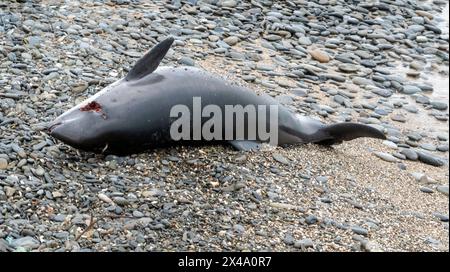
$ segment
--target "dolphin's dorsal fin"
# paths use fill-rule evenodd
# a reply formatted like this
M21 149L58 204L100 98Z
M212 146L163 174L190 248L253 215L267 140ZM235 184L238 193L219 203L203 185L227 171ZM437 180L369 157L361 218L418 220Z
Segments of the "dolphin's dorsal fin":
M156 45L140 59L137 62L134 66L129 72L125 78L128 81L137 80L151 73L156 70L161 61L164 57L168 51L174 41L175 38L169 37Z

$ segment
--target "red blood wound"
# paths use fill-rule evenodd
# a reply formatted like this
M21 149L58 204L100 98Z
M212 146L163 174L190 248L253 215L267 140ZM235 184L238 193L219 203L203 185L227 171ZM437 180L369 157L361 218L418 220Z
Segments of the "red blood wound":
M101 112L102 110L102 108L100 104L94 101L91 102L87 104L87 105L80 108L80 111L88 111Z

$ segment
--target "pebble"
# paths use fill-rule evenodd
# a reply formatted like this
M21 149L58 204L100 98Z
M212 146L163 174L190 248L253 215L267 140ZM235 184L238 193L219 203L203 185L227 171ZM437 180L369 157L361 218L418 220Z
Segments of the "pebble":
M7 169L8 165L8 163L7 159L3 158L0 157L0 170L4 170Z
M112 199L114 200L112 201L118 205L122 206L126 206L130 204L130 202L126 199L123 197L115 197Z
M307 238L305 239L299 240L294 242L294 247L296 248L303 249L310 248L314 247L314 243L311 239Z
M434 109L440 110L443 111L447 109L448 107L447 103L436 101L431 101L431 103L430 103Z
M245 227L239 224L235 224L233 227L233 230L239 234L243 234L245 231Z
M39 241L32 237L26 236L27 237L22 237L14 240L11 242L11 246L14 248L23 248L27 250L35 249L39 247L40 243Z
M99 193L98 196L99 199L107 203L112 204L113 202L108 196L102 193Z
M186 57L181 57L179 61L180 64L188 66L195 66L195 62L192 58Z
M385 161L390 162L396 162L399 160L390 154L382 152L373 152L374 155Z
M421 89L415 86L411 85L407 85L403 86L403 93L412 95L410 94L420 93L421 91Z
M420 186L420 191L424 192L425 193L432 193L434 192L433 189L432 189L428 187L422 186L421 188Z
M329 55L325 52L319 49L316 49L308 51L312 58L322 63L326 63L330 61L330 59Z
M409 160L415 161L418 160L418 154L413 150L408 148L406 149L401 149L400 152L401 154L405 155L405 157Z
M138 211L133 211L133 217L137 217L138 218L144 217L144 214L142 212Z
M444 152L448 152L449 150L449 145L447 144L442 144L444 145L439 145L435 148L439 151Z
M283 239L283 242L288 245L293 245L295 241L294 237L290 234L286 234Z
M359 71L360 69L357 65L346 63L342 64L339 64L338 67L339 70L346 73L355 73Z
M317 217L313 215L309 215L305 218L305 222L309 225L317 223L318 221Z
M274 159L275 160L280 163L282 164L289 165L289 161L282 155L279 153L275 153L272 155Z
M434 166L439 167L444 165L444 163L441 159L436 157L429 153L423 151L419 151L418 153L417 151L418 157L418 158L421 162Z
M407 121L407 120L405 116L400 114L395 114L391 116L391 119L394 121L401 122L403 123Z
M449 195L449 186L447 185L440 185L436 187L436 190L441 193L447 196Z
M421 148L429 151L436 151L436 146L430 143L424 143L420 145Z
M359 226L354 226L350 228L352 229L351 230L355 233L360 235L367 236L368 234L368 230L366 230L366 229Z
M368 252L383 252L382 248L381 247L378 243L371 241L366 241L362 243L364 250Z
M7 186L3 186L5 187L3 188L6 196L9 197L13 196L17 190L15 188Z
M433 213L433 215L441 221L444 222L448 222L449 220L448 215L446 215L439 213Z
M239 38L235 36L232 36L225 38L223 41L227 44L231 46L235 45L239 42Z

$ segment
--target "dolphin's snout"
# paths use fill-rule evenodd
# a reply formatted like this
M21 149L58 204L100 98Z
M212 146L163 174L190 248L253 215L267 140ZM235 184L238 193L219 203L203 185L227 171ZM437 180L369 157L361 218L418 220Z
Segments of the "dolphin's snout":
M54 122L50 122L46 125L46 129L49 134L52 135L52 131L57 127L63 124L61 121L52 121Z
M101 139L99 139L98 128L97 124L105 122L103 118L97 114L88 113L80 111L75 111L70 114L56 118L55 120L47 124L47 133L56 139L66 144L79 149L90 149L98 145L102 145Z
M65 129L65 125L63 122L59 121L60 122L54 122L49 124L47 130L50 135L55 138L64 142L68 142L66 141L71 138L66 128Z
M53 137L65 143L70 145L74 145L79 144L82 134L80 131L80 127L77 124L79 120L67 120L58 118L47 125L47 132Z

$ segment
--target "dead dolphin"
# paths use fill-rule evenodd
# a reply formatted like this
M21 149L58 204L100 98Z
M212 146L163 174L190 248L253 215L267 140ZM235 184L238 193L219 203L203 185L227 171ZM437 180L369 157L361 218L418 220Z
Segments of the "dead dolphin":
M257 126L245 126L244 139L233 134L232 138L215 138L207 140L203 135L198 142L192 139L175 139L171 133L171 127L176 120L170 110L176 105L185 105L192 117L196 110L193 104L193 98L201 98L202 105L216 105L220 109L226 109L227 105L254 106L268 106L266 111L258 112L258 116L266 115L266 124L270 120L268 116L270 107L277 106L277 145L305 143L334 144L360 137L386 139L382 132L373 127L355 123L342 123L327 125L315 119L294 114L267 95L258 95L252 91L197 68L187 67L157 67L175 40L170 37L159 43L140 59L125 77L108 86L101 91L61 115L48 125L48 131L52 136L73 147L97 153L118 154L122 155L142 152L148 149L181 143L188 144L197 142L208 143L213 141L229 143L239 150L247 150L258 148L261 142L268 142L261 137L251 138ZM189 130L192 135L200 129L191 122ZM249 123L253 121L246 113L245 122ZM202 115L201 126L209 120ZM225 128L220 127L222 136L228 133Z

